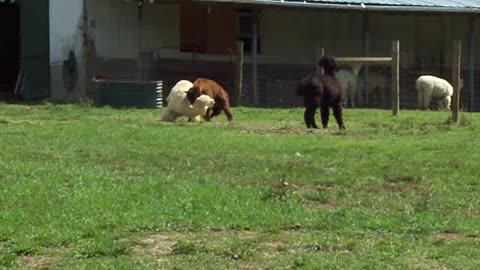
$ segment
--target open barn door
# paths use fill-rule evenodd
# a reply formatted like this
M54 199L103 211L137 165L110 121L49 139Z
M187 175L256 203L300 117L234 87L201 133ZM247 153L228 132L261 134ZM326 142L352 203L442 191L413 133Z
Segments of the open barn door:
M19 66L19 26L19 11L18 4L14 2L4 2L0 1L0 98L12 96L14 91L16 81L18 76Z
M20 3L20 31L21 35L20 42L20 79L17 85L16 92L25 99L34 99L45 98L49 96L50 81L49 62L49 0L22 0Z

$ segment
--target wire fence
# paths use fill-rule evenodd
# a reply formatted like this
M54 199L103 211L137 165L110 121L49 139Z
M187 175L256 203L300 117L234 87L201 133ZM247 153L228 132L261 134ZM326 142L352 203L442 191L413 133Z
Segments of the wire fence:
M260 90L260 106L267 107L290 107L302 105L302 98L295 96L295 88L299 80L314 70L314 65L260 64L258 70L258 86ZM423 58L419 56L413 56L403 53L400 62L400 109L417 109L417 92L415 88L416 79L422 75L431 75L446 79L452 84L452 65L449 60L442 57L433 57ZM356 91L355 104L357 108L370 108L391 109L392 103L392 80L391 67L387 65L365 65L361 67L355 82ZM463 80L463 87L460 92L460 109L466 111L480 111L480 102L474 102L478 95L470 86L480 84L480 72L474 72L472 79L468 60L465 56L462 60L461 76ZM244 79L242 105L253 105L251 73L251 66L245 66L244 71ZM352 70L352 65L340 65L339 70ZM345 107L352 107L349 103Z
M296 95L296 86L299 80L314 70L315 57L312 52L312 64L267 64L260 62L258 66L258 77L257 81L259 97L259 104L254 104L252 74L252 64L247 61L243 67L243 80L240 104L244 106L277 107L295 107L302 106L303 99ZM236 96L235 89L235 67L234 56L230 60L224 61L187 60L159 59L149 62L148 67L143 71L143 78L150 80L162 80L164 84L164 98L168 95L171 88L178 81L184 79L192 81L202 76L218 81L232 97ZM415 80L422 75L432 75L443 78L450 82L452 78L452 65L449 57L441 55L436 57L417 55L400 45L400 90L400 109L417 109L417 94L415 88ZM387 65L362 65L355 82L355 104L357 108L373 108L392 109L391 67ZM472 84L480 86L480 72L472 72L468 57L463 54L461 76L464 82L460 95L460 109L466 111L480 111L480 102L474 102L479 94L472 90ZM106 59L96 63L94 69L96 75L100 74L110 78L123 77L134 77L136 64L132 62L119 63L118 60L110 60ZM389 51L383 50L382 52L374 51L371 55L388 56ZM340 64L339 69L352 70L352 65ZM341 57L358 55L332 55ZM349 103L345 107L352 107ZM327 47L326 52L330 54Z

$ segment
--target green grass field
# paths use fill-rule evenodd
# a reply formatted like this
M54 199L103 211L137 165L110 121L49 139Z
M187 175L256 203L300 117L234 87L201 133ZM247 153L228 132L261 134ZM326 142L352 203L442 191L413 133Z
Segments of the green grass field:
M161 123L161 110L119 110L69 105L20 106L1 104L0 109L0 268L79 269L433 269L480 269L480 114L462 114L460 124L450 125L447 112L402 111L395 119L388 110L345 110L347 132L339 133L334 120L327 131L309 132L304 128L302 109L265 109L235 108L235 123L227 123L224 115L208 123Z

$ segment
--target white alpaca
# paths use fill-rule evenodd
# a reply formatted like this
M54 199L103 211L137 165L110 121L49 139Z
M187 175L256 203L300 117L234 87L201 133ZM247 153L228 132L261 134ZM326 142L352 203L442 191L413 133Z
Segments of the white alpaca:
M444 79L429 75L421 75L416 81L415 87L417 92L417 100L419 108L424 109L428 109L432 105L437 109L445 109L450 110L451 100L453 93L453 86L449 82ZM461 80L460 84L463 88L463 80Z
M163 116L162 121L172 122L181 116L185 116L189 118L189 121L199 121L201 116L205 115L207 112L207 110L213 107L215 103L214 99L207 95L202 95L197 98L192 105L186 97L187 92L193 85L192 83L186 80L180 80L172 89L172 90L168 96L167 99L168 104Z
M361 68L361 65L353 65L351 70L347 69L342 69L336 72L336 77L340 84L344 92L344 106L348 106L348 102L350 100L351 108L355 108L355 99L357 95L357 80L359 72Z
M368 104L379 108L383 108L386 106L388 106L387 93L390 89L389 84L389 78L383 72L373 71L368 72L368 77L365 91L365 80L364 76L359 76L357 83L362 100L364 99L366 94L369 101Z

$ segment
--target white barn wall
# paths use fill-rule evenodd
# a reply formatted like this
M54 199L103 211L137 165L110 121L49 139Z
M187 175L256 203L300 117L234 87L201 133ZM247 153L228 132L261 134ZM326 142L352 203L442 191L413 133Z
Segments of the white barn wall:
M81 25L83 9L83 0L50 0L50 52L50 95L52 100L70 100L75 101L85 95L85 85L83 68L82 41ZM70 50L74 51L76 57L78 76L76 87L69 92L65 88L62 75L63 67L63 61L68 59L68 55Z
M129 2L114 0L90 0L89 7L89 16L93 22L94 27L91 31L91 35L95 42L96 51L97 57L105 59L136 59L138 54L138 38L140 37L138 29L138 19L137 6L133 1ZM144 7L143 24L143 49L151 49L155 51L162 49L178 51L179 49L180 38L179 5L172 4L166 5L152 5L147 2Z
M345 56L359 56L363 55L362 24L362 13L337 13L312 9L292 9L264 8L260 21L260 34L262 51L258 58L259 63L313 64L315 56L315 48L322 47L326 48L326 53ZM89 30L95 41L97 57L104 59L136 59L138 47L137 9L134 3L115 0L90 0L89 15L94 21L95 29ZM178 4L145 4L143 27L143 49L151 49L161 59L171 59L188 60L192 59L192 54L179 51L180 38L180 8ZM414 35L412 29L415 22L412 15L371 14L372 39L370 43L370 51L372 55L386 55L390 53L391 40L397 38L402 40L402 46L414 47L413 41ZM201 55L196 55L197 60L231 61L231 56L225 55ZM248 55L246 61L250 60Z
M259 63L313 64L314 60L316 47L324 46L333 53L341 53L345 55L356 56L360 55L362 51L361 14L334 14L318 10L264 9L261 19L260 29L262 53L258 56ZM136 59L138 44L137 12L135 4L116 0L98 0L89 4L89 15L95 21L94 35L97 57L104 59ZM143 49L152 49L159 58L168 59L192 60L192 53L180 52L180 6L176 4L145 4L143 23ZM231 55L196 55L196 60L231 61ZM352 27L356 28L352 35ZM249 62L249 56L245 61Z
M94 41L96 56L102 58L136 58L137 52L137 39L138 35L137 30L137 21L136 4L132 2L128 3L124 1L112 0L90 0L88 8L88 14L90 21L90 26L89 35Z
M362 12L338 12L315 9L273 8L262 8L260 23L261 52L258 58L259 64L297 64L312 65L315 61L315 49L323 46L328 54L347 56L363 56ZM392 40L397 39L401 40L401 64L403 68L412 67L418 55L423 60L445 57L444 62L448 63L451 54L450 49L452 39L460 37L466 42L467 21L465 16L414 14L385 13L373 12L368 14L370 31L369 56L386 56L390 54ZM138 42L137 9L134 1L104 0L88 0L91 25L89 32L95 42L96 54L99 59L128 59L135 61L138 54ZM180 52L180 4L159 4L153 5L146 2L144 10L143 29L143 49L151 49L161 59L192 60L193 54ZM195 60L232 61L231 55L214 55L196 54ZM248 64L250 60L248 55L244 61ZM480 25L475 31L480 31Z

